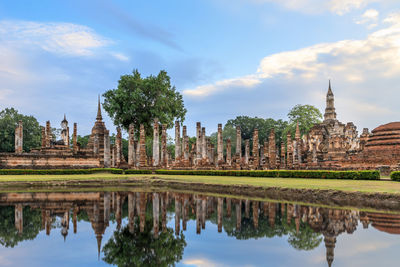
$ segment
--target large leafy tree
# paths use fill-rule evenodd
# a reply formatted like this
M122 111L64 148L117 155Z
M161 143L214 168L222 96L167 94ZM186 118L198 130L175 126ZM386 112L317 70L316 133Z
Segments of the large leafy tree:
M307 134L312 127L316 124L321 122L322 118L322 115L318 108L311 105L302 105L298 104L291 109L288 114L289 124L285 132L290 131L293 136L296 128L296 124L299 123L299 127L301 135Z
M121 126L127 131L130 123L134 124L136 130L139 130L140 124L144 124L147 135L152 135L152 124L154 119L158 118L161 123L167 124L169 129L173 127L175 118L181 121L185 119L186 110L184 106L182 95L176 91L176 87L171 85L170 78L165 71L160 71L157 76L151 75L143 79L137 69L130 75L125 75L121 76L116 89L108 90L103 94L104 102L103 107L112 119L115 125Z
M0 152L14 152L15 138L15 129L18 124L18 120L22 120L23 124L23 151L29 152L33 148L40 147L41 143L41 129L39 124L37 120L32 116L26 116L19 113L16 109L12 108L6 108L0 112Z

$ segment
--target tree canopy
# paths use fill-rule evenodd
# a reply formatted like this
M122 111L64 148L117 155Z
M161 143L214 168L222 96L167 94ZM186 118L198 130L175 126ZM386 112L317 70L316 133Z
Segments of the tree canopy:
M15 129L18 124L18 120L22 120L23 124L23 151L29 152L33 148L40 147L41 143L41 129L39 124L37 120L32 116L26 116L19 113L16 109L12 108L6 108L0 112L0 152L14 152L15 138Z
M160 123L168 124L168 128L172 128L175 120L184 121L187 109L185 109L182 96L171 83L166 71L161 70L157 76L150 75L150 76L143 78L137 69L130 75L123 75L118 82L118 87L107 91L103 94L104 100L103 107L113 121L115 125L120 126L127 130L129 129L129 125L133 123L137 132L140 128L140 124L144 124L147 135L152 135L152 124L155 118L159 118Z
M299 123L299 128L302 135L308 133L309 131L315 124L320 123L323 117L319 109L311 105L302 105L298 104L291 109L288 114L289 123L288 128L285 132L290 131L294 135L297 123Z

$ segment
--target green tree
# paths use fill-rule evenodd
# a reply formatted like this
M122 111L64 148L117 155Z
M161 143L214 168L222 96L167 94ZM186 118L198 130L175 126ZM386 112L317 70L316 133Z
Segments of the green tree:
M18 124L18 120L22 120L23 124L23 151L29 152L31 149L40 147L41 143L41 129L39 124L37 120L32 116L26 116L19 113L16 109L12 108L6 108L0 112L0 152L14 152L15 138L15 129Z
M250 149L252 149L252 141L254 129L257 128L259 132L259 143L263 145L263 142L268 140L270 132L273 128L275 131L275 138L276 144L280 147L280 143L282 139L283 134L289 123L280 119L279 120L275 120L271 118L266 119L255 117L254 118L246 116L239 116L234 119L229 119L224 127L223 135L230 136L231 140L236 143L236 126L240 126L241 130L242 140L250 139ZM242 141L242 151L244 152L245 143ZM233 142L232 146L233 148Z
M294 135L296 128L297 121L299 124L299 128L302 135L307 134L312 127L316 124L320 123L322 119L322 115L318 108L311 105L302 105L298 104L291 109L288 114L289 124L285 132L290 131L294 137Z
M165 71L160 71L157 76L151 75L143 79L137 69L130 75L124 75L120 77L117 89L112 89L107 91L103 94L104 100L103 107L112 119L115 125L123 127L127 131L130 123L134 124L137 134L141 124L144 124L147 135L152 135L152 124L154 119L158 118L160 122L168 125L168 128L173 128L175 118L184 122L186 111L181 93L177 92L175 86L171 86L170 78Z

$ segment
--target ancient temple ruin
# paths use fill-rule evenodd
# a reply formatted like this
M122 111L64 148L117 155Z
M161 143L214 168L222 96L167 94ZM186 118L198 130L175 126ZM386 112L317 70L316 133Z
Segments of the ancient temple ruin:
M28 153L23 151L23 125L22 121L19 122L15 132L15 153L0 153L0 168L30 168L41 169L64 168L98 168L110 165L110 147L109 132L106 128L102 118L100 100L99 98L96 120L91 133L88 144L85 148L81 148L77 140L77 124L74 123L72 142L72 146L70 143L70 132L69 123L65 114L61 123L61 140L56 140L51 127L50 121L46 121L46 126L42 128L42 138L41 147L32 150Z
M251 139L243 140L240 127L236 127L235 151L232 151L232 140L223 137L223 124L218 124L215 145L211 140L201 122L196 122L196 134L195 142L191 142L188 133L188 126L179 121L175 121L174 152L168 151L167 146L167 125L163 124L156 118L153 122L153 140L151 157L146 154L146 134L143 124L137 129L131 124L128 130L128 156L126 160L123 154L122 131L118 126L115 142L111 145L109 132L104 125L99 98L96 120L91 132L87 147L81 148L77 140L77 124L74 122L72 140L70 142L70 129L65 114L61 124L61 140L55 140L51 128L50 122L46 121L46 126L42 128L42 144L40 148L34 149L29 153L23 152L23 122L19 122L15 130L15 153L0 153L0 168L75 168L108 167L143 169L167 168L172 169L205 169L242 170L299 169L329 169L334 170L357 169L378 169L385 173L399 169L400 157L400 122L394 122L379 126L370 133L365 127L359 136L357 128L352 122L342 123L337 118L333 91L329 80L324 117L322 122L313 126L308 133L302 135L297 123L294 137L289 131L284 138L277 138L274 128L262 136L268 136L267 140L259 140L259 130L255 128ZM135 140L135 134L139 133L139 139ZM287 140L277 144L278 139Z

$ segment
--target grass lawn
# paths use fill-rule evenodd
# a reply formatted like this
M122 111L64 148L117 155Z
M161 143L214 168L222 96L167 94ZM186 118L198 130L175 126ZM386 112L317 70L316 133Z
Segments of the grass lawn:
M0 175L0 187L2 182L24 182L47 181L53 181L57 182L66 181L103 180L124 179L133 178L137 179L144 178L157 178L165 181L188 182L212 184L233 185L243 185L268 187L296 188L301 189L320 189L324 190L328 189L344 191L374 192L393 193L400 194L400 182L384 181L345 180L315 179L287 178L266 178L244 177L220 176L198 176L176 175L156 175L152 174L146 175L142 174L132 175L124 175L104 173L96 174L72 175Z

